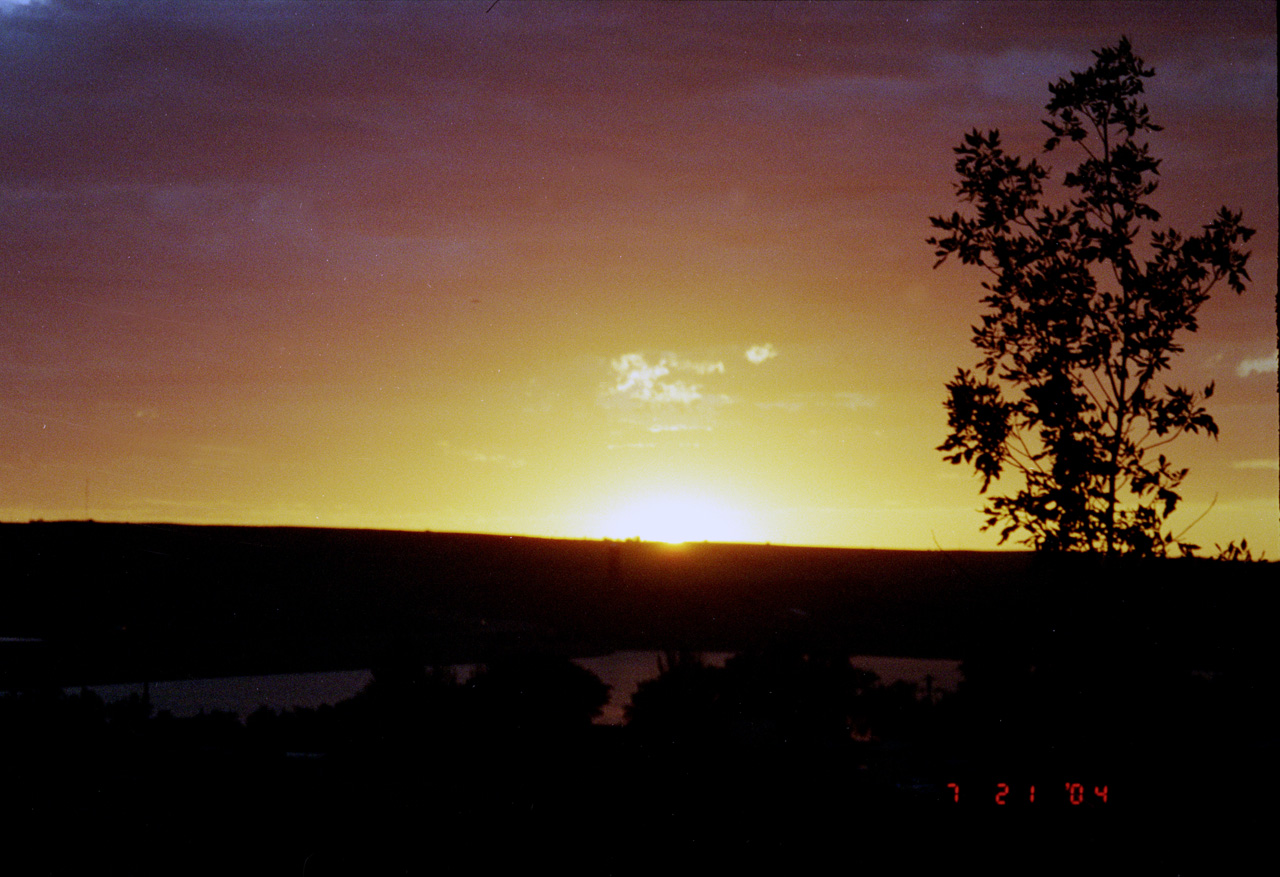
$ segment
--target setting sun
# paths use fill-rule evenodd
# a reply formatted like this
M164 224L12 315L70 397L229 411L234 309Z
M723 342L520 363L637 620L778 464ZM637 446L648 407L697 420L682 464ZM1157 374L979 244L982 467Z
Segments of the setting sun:
M663 494L641 498L624 504L604 519L601 529L603 537L618 539L638 538L644 541L675 543L702 541L729 542L746 542L752 539L752 529L747 515L740 510L704 497L676 494Z
M1274 298L1277 273L1276 2L671 4L407 3L67 3L0 0L0 83L6 150L0 170L0 448L0 522L38 519L309 527L930 550L1019 548L983 526L981 477L945 460L947 381L975 360L970 328L985 308L978 265L936 265L930 218L956 207L955 145L966 130L998 127L1012 156L1039 153L1050 84L1122 33L1156 73L1149 98L1163 180L1150 203L1175 228L1194 229L1222 204L1255 230L1248 291L1211 297L1177 365L1177 385L1217 388L1208 406L1220 436L1180 438L1172 464L1189 471L1168 529L1208 548L1246 539L1252 551L1278 555ZM1054 201L1079 144L1065 142L1045 200Z

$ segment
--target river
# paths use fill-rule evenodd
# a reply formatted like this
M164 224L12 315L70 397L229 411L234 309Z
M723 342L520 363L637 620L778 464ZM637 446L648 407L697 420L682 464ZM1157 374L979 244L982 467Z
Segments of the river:
M299 707L312 708L348 699L373 678L369 670L337 671L159 681L149 683L151 703L156 711L167 711L180 718L204 712L225 711L245 717L262 705L277 710ZM639 684L658 675L659 651L619 651L575 661L611 686L610 699L597 722L603 724L622 724L624 710ZM856 656L851 659L855 666L875 672L886 685L901 680L924 686L926 676L932 677L933 690L954 690L960 681L959 661L944 659L920 659L878 656ZM95 685L90 689L109 702L143 693L143 683ZM733 653L703 653L706 662L721 666ZM454 667L460 678L466 678L474 670L473 664Z

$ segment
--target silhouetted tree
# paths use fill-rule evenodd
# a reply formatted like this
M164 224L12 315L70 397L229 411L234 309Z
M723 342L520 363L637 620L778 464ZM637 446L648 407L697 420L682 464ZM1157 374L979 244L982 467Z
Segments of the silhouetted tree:
M1224 208L1194 237L1151 227L1161 217L1148 200L1157 187L1158 164L1142 135L1160 130L1140 100L1144 79L1154 75L1123 40L1096 52L1093 66L1050 85L1045 154L1068 142L1083 152L1083 161L1061 179L1070 197L1059 207L1045 202L1046 166L1005 153L997 130L968 133L957 148L958 196L975 214L931 217L938 266L952 256L986 269L987 312L972 333L982 376L961 368L947 386L950 435L940 447L949 462L972 464L982 477L982 493L1008 471L1021 478L1017 492L989 498L984 529L1000 524L1002 542L1017 532L1036 549L1161 556L1176 539L1161 528L1177 504L1186 469L1175 469L1159 449L1184 432L1217 434L1217 425L1200 403L1214 392L1212 382L1200 393L1156 383L1180 347L1178 334L1197 329L1196 312L1220 281L1239 294L1245 288L1247 253L1238 246L1254 233L1241 225L1241 215Z
M670 651L658 663L659 675L639 684L624 712L630 730L648 740L666 743L681 743L722 737L727 727L723 710L724 669L706 663L698 653Z
M535 655L498 659L483 666L468 684L479 719L494 730L500 729L518 734L534 735L587 729L608 702L610 687L590 671L565 658Z
M848 744L851 739L869 739L887 733L898 736L920 718L923 708L912 685L883 686L875 673L853 666L847 655L814 653L784 648L742 651L729 659L722 668L705 664L696 656L677 654L659 665L659 677L640 683L626 711L628 730L646 742L723 746L731 742L751 750L786 748L816 752Z
M320 731L330 730L337 736L336 745L364 750L363 754L401 758L407 750L416 750L424 744L464 736L469 718L465 692L452 669L445 667L428 668L419 663L407 660L389 662L373 669L371 681L351 698L336 705L332 728L326 730L316 716L308 716L304 710L293 710L293 724L302 739L317 737L307 733L307 726L319 726Z
M847 743L851 736L864 737L871 735L871 722L866 695L878 686L879 680L875 673L854 667L847 655L812 653L782 648L740 652L726 662L726 700L737 735L752 742L815 745L836 745Z

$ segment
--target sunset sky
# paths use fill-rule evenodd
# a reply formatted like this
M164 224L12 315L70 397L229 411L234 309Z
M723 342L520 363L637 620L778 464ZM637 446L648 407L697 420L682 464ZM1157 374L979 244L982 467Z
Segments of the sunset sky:
M978 271L949 263L934 271L928 217L956 209L952 149L968 129L998 127L1013 151L1038 154L1049 82L1090 65L1091 51L1126 35L1156 74L1147 87L1163 181L1153 200L1167 225L1192 234L1224 204L1256 229L1245 296L1223 290L1207 304L1168 381L1218 388L1210 404L1222 436L1181 438L1169 455L1190 470L1175 531L1205 515L1185 537L1209 547L1235 539L1280 557L1277 511L1276 281L1277 272L1276 9L1275 3L576 3L81 3L0 1L0 520L63 519L377 527L580 537L629 536L897 548L995 548L998 536L981 530L979 478L943 461L945 381L977 360L968 329L981 315ZM1077 158L1063 149L1047 159L1059 177Z

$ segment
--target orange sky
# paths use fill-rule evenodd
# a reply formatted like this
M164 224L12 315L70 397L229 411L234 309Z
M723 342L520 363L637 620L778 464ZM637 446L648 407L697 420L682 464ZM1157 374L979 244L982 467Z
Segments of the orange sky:
M645 535L845 546L987 548L976 478L935 451L945 436L944 383L977 359L968 328L980 315L978 273L953 264L934 271L928 216L955 209L951 149L971 127L999 127L1014 150L1038 151L1048 82L1089 65L1092 50L1126 35L1158 75L1147 84L1163 181L1154 199L1168 225L1192 233L1225 203L1255 228L1249 292L1211 299L1169 379L1198 387L1214 378L1219 440L1188 436L1170 449L1174 462L1191 468L1175 530L1212 508L1186 537L1207 546L1237 538L1277 556L1276 260L1276 8L1274 3L519 4L145 3L130 8L0 0L0 280L0 521L42 518L387 527L568 536Z

